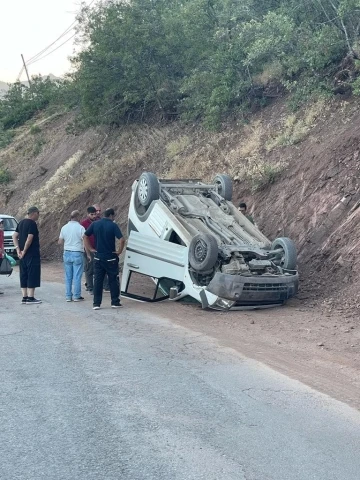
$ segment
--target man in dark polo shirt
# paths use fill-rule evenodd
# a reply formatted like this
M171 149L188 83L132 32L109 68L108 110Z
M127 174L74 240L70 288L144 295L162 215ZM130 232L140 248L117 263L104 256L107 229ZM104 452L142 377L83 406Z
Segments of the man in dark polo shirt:
M97 310L101 307L103 288L104 275L108 275L111 299L111 308L117 308L121 307L120 298L120 288L117 280L118 270L119 256L123 250L125 242L120 229L114 221L115 215L114 209L110 208L105 210L103 218L92 223L89 228L85 231L84 242L86 249L94 253L94 287L93 292L94 296L93 303L93 309ZM89 239L90 235L94 235L95 241L95 248L92 247ZM120 240L118 250L115 249L116 238Z
M93 265L94 253L85 250L84 255L84 266L86 285L86 289L91 295L93 292L93 276L94 274L93 269ZM86 231L97 218L96 208L93 206L89 206L87 209L87 217L83 219L80 224L84 227ZM95 249L95 239L92 234L89 238L90 243L92 248Z
M30 207L27 212L27 218L20 221L13 235L13 239L20 262L20 284L23 296L22 301L23 304L40 304L42 301L35 298L35 288L40 287L41 268L40 257L39 231L36 222L39 217L39 211L37 207Z

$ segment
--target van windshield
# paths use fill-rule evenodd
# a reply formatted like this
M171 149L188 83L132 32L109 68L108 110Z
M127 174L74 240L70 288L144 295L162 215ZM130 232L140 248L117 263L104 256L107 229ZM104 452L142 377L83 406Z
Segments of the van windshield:
M15 231L17 226L17 222L16 221L14 218L3 218L4 226L4 231Z

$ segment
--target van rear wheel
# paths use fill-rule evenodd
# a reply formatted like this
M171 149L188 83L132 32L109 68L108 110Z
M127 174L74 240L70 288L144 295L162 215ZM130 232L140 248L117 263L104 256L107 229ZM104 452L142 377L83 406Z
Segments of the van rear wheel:
M144 207L148 207L154 200L158 200L160 196L160 187L158 179L156 175L150 172L144 172L140 177L138 182L136 195L139 201Z
M228 175L222 174L220 174L215 176L213 183L218 186L218 191L219 195L225 199L227 201L231 201L232 199L233 189L233 185L231 177Z

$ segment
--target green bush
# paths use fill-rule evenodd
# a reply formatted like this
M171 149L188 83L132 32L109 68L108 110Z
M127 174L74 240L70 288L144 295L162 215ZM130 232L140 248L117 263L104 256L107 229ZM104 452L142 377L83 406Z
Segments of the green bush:
M12 179L12 175L10 171L3 167L0 167L0 184L8 184Z
M41 132L41 128L37 125L32 125L30 128L30 133L33 135L35 135Z
M62 82L52 81L48 77L44 78L40 76L34 76L31 81L31 85L28 87L18 82L12 84L4 96L0 101L0 120L4 130L15 128L22 125L36 114L48 107L52 103L54 104L60 102L61 96Z
M9 130L5 131L0 125L0 149L5 147L10 144L15 134L15 132L11 130Z
M43 146L44 145L46 144L46 140L45 139L40 137L36 139L33 150L33 155L36 156L40 154L42 150Z

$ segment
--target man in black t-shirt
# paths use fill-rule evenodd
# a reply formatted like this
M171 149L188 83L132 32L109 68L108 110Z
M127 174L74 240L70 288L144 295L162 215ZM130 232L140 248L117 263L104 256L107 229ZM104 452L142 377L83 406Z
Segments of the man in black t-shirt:
M93 222L85 232L84 243L86 250L94 253L94 287L93 292L94 296L93 303L93 310L99 309L102 301L102 295L104 276L108 275L111 299L111 308L117 308L121 307L119 286L117 280L119 259L118 258L124 248L125 242L119 227L114 221L115 213L112 208L108 208L104 213L104 218ZM95 248L91 246L89 239L90 235L94 235L95 241ZM116 239L119 239L119 245L116 251Z
M38 304L42 301L35 298L35 288L40 287L41 270L40 257L39 231L36 222L39 217L39 211L37 207L30 207L27 212L27 218L20 221L13 235L13 239L20 262L20 284L23 296L22 301L23 304Z

